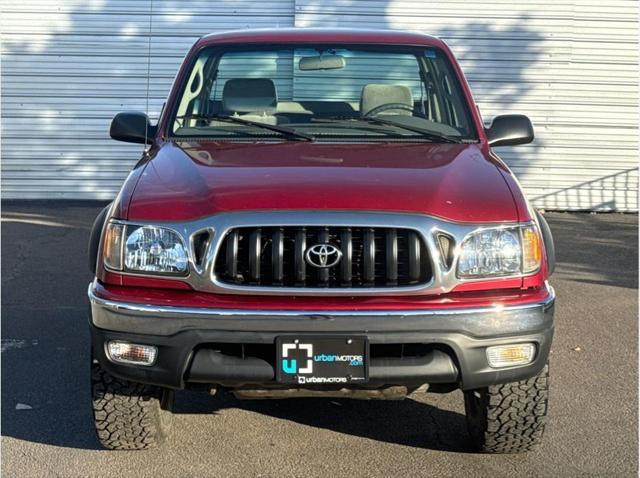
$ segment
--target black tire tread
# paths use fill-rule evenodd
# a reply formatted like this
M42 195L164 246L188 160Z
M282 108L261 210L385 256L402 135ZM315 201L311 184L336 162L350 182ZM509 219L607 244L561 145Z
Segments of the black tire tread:
M106 372L98 363L92 363L92 398L95 426L98 438L103 447L112 450L138 450L152 448L164 441L166 424L161 415L171 413L161 408L163 393L161 388L119 379Z
M467 420L474 447L479 451L490 453L519 453L532 450L540 443L544 433L548 408L549 384L549 370L547 364L539 374L529 379L511 383L490 386L484 389L465 392L465 401L475 400L479 411L476 415L470 413L467 403Z

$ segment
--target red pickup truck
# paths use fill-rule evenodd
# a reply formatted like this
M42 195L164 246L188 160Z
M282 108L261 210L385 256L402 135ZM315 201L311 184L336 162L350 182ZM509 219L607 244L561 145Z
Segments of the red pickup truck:
M426 35L385 31L281 29L214 34L200 38L186 55L156 126L142 113L119 113L109 129L112 139L149 145L115 199L97 218L89 242L90 267L96 276L88 289L92 343L92 393L95 424L100 442L109 449L143 449L161 442L169 428L174 390L186 388L231 392L240 398L337 397L393 399L426 392L443 393L463 389L471 445L482 452L509 453L529 450L542 438L548 402L548 359L553 333L554 289L547 283L554 266L553 240L546 221L527 202L516 178L492 148L532 142L534 135L530 121L522 115L497 116L486 128L458 63L444 41Z

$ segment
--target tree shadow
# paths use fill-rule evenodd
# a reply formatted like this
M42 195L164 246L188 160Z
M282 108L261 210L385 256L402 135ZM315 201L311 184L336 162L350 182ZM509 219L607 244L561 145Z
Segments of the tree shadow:
M443 4L407 5L391 1L368 3L344 0L332 7L319 0L307 0L297 5L221 0L212 5L192 5L188 10L180 1L145 2L125 7L112 0L70 1L61 6L3 5L3 48L3 195L28 194L43 197L112 198L140 155L142 147L111 141L107 133L112 115L122 110L147 110L152 118L157 118L176 71L190 44L202 34L235 28L306 26L345 27L369 27L402 30L419 30L443 38L456 53L486 120L502 112L521 112L533 118L537 137L532 145L500 149L498 153L521 180L535 206L548 209L575 208L589 204L596 209L636 210L638 201L632 192L637 186L637 169L627 170L613 182L607 175L558 189L547 172L555 166L546 158L562 156L566 149L602 147L593 142L585 146L552 138L563 112L581 101L571 97L565 100L550 88L546 77L572 61L572 40L541 24L547 14L526 5L512 5L508 12L491 13L491 8L479 15L461 10L457 16L451 13L456 7ZM25 35L25 24L33 24L35 34ZM98 21L97 13L108 13L109 20Z
M131 169L141 157L143 146L113 141L109 136L110 123L116 113L127 110L146 111L153 121L157 119L182 59L193 43L204 34L228 29L291 26L294 13L277 6L246 0L218 0L210 5L205 2L186 11L183 2L150 0L124 3L112 0L70 0L32 5L4 2L2 6L2 160L3 198L113 199ZM271 21L262 19L268 15Z
M555 210L562 210L568 204L572 205L572 209L581 209L581 204L591 204L595 210L602 211L631 210L636 201L637 175L638 168L629 168L613 174L603 176L593 180L576 184L570 188L563 189L537 196L535 200L540 202L546 209ZM606 190L612 190L616 192L615 198L607 198Z
M213 9L196 7L189 12L178 2L144 3L123 11L116 1L70 3L59 9L23 10L5 6L7 18L3 32L3 104L3 177L7 188L3 194L19 194L11 182L38 168L38 180L28 185L32 194L111 199L141 153L141 146L114 142L107 136L111 119L120 110L147 110L152 119L157 118L179 64L192 42L203 34L233 28L303 26L304 10L323 12L323 3L306 2L303 9L289 10L248 2L218 1ZM545 55L541 35L529 27L529 17L523 14L504 28L496 29L490 18L465 20L448 27L425 16L414 21L398 14L392 2L384 2L363 13L372 26L389 29L416 28L443 38L459 51L459 59L483 110L487 107L487 118L516 103L522 106L521 113L530 114L523 99L534 85L526 80L526 72L535 67ZM318 15L306 23L316 26L348 26L352 19L356 25L363 19L353 15ZM530 165L507 148L499 152L517 173L525 175ZM41 27L37 36L25 36L11 22L21 16ZM519 148L516 152L536 156L545 139L539 136L534 144ZM6 87L19 83L26 74L35 88L26 97L24 87ZM100 12L117 14L115 22L102 24L93 18ZM363 10L356 2L341 2L340 9L345 12ZM82 62L59 62L66 58L85 58ZM517 49L503 49L500 44L517 44ZM34 75L32 70L36 64L47 64ZM490 69L505 71L497 77ZM25 138L30 138L28 146L24 148ZM38 184L46 189L38 193ZM30 137L36 130L37 138Z
M582 92L586 72L585 59L574 45L593 41L579 22L573 27L560 12L545 11L525 3L506 5L488 5L480 10L471 5L468 10L446 2L410 3L388 1L375 4L346 0L329 6L320 0L307 0L296 8L296 26L362 27L424 32L440 37L452 47L469 82L486 124L497 114L521 113L531 117L537 137L531 145L498 148L497 152L519 179L533 205L538 208L564 210L637 211L638 170L621 167L614 175L602 174L597 170L608 169L601 160L614 153L617 160L620 154L630 166L634 162L629 152L637 149L637 125L636 119L623 119L633 103L616 108L618 120L615 125L621 131L614 142L607 141L612 125L604 110L602 116L576 115L575 111L587 105L598 109L597 88L623 97L625 88L636 88L634 82L622 78L597 78L592 92ZM608 72L609 59L595 55L587 61L601 72ZM556 5L569 8L574 14L599 20L582 5ZM621 39L612 34L601 43L615 50ZM629 48L636 48L635 39L624 39ZM594 135L588 135L576 128L590 128ZM564 28L571 28L570 34L565 34Z

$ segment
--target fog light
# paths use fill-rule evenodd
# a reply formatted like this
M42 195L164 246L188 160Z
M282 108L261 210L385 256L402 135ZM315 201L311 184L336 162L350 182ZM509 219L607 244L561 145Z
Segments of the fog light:
M149 366L153 365L156 359L157 353L157 347L155 346L135 344L121 341L108 341L107 354L110 361L117 363L122 363Z
M536 347L534 343L525 343L521 344L515 344L489 347L486 349L486 353L489 365L493 368L497 368L527 364L533 361Z

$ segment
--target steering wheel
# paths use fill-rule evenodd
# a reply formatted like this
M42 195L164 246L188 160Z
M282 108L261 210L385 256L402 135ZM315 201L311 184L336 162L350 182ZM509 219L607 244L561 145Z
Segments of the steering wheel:
M413 113L414 109L412 106L402 103L387 103L375 107L368 111L363 117L371 117L388 110L402 110L407 111Z

